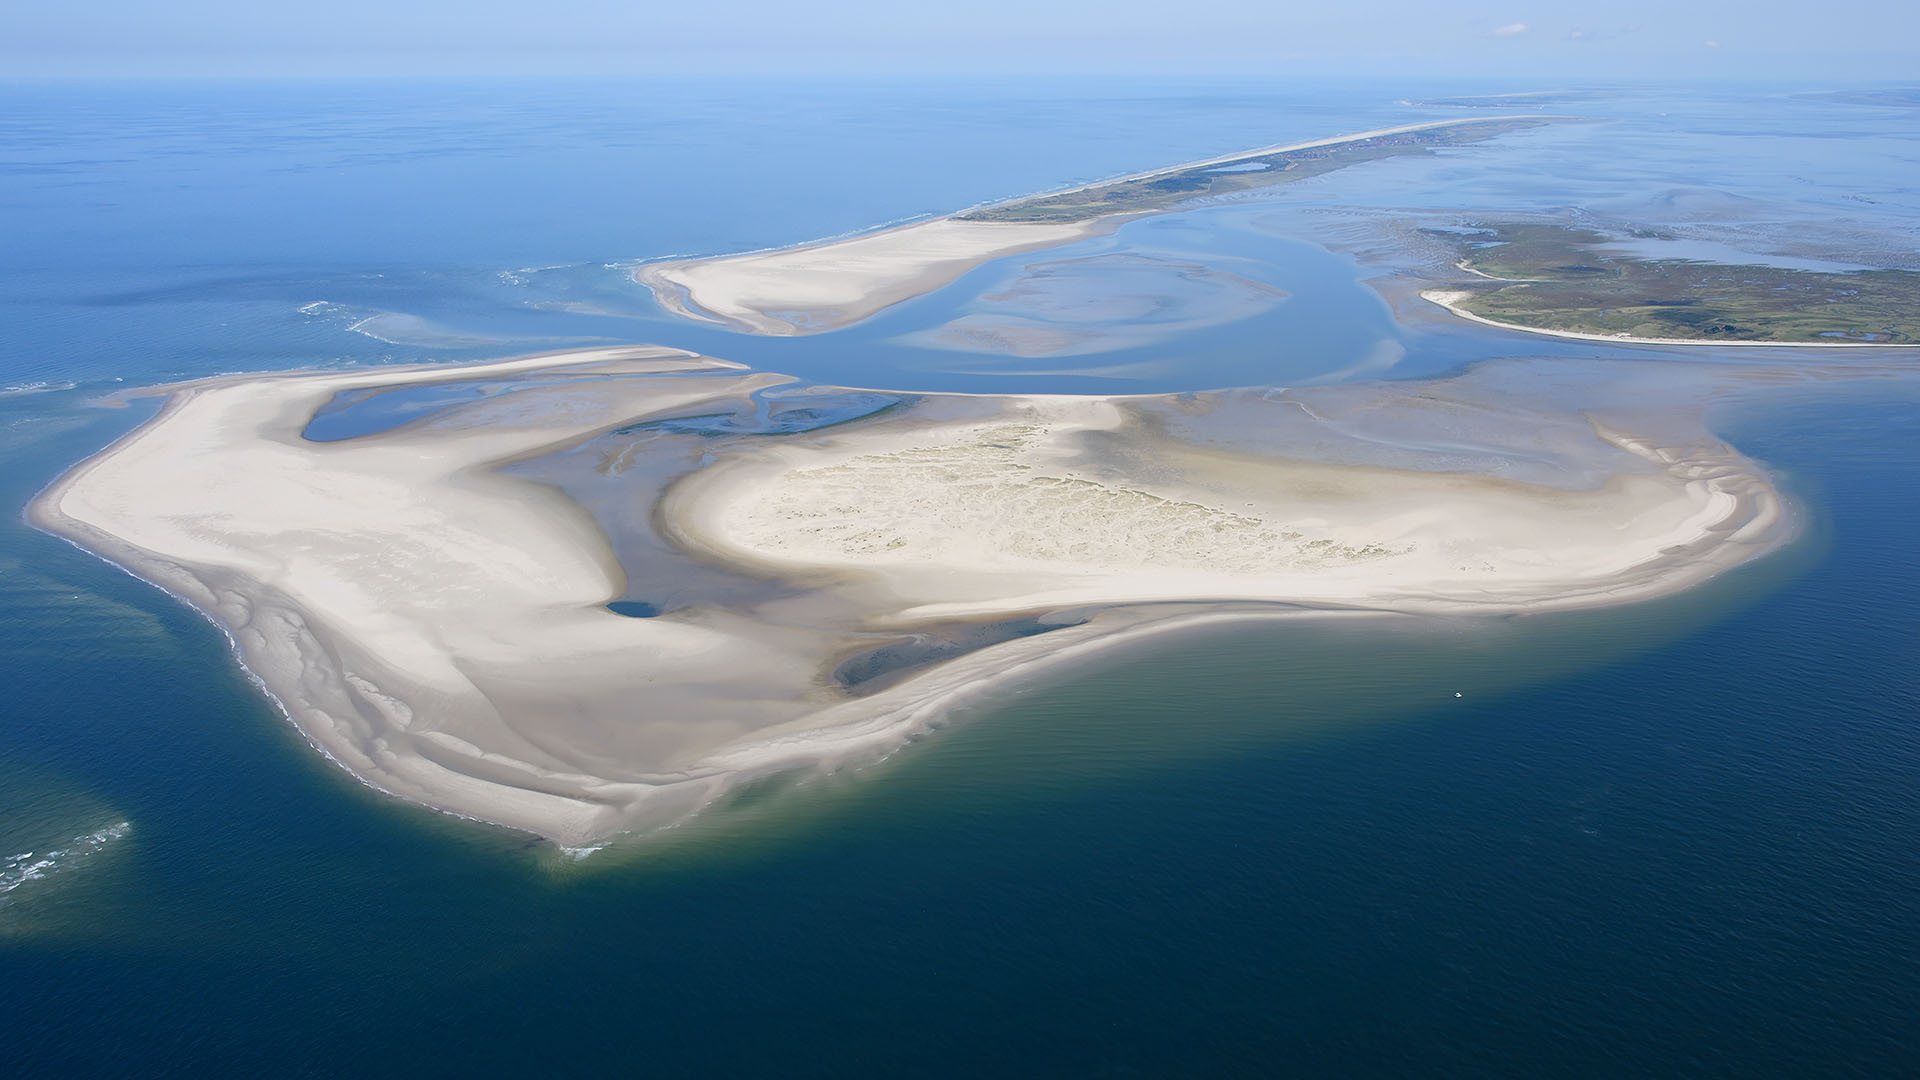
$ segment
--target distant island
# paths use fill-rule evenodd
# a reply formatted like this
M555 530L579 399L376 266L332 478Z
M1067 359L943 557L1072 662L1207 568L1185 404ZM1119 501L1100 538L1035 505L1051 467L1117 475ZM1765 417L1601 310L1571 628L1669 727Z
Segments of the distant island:
M1808 98L1837 103L1879 107L1908 108L1920 107L1920 87L1897 87L1891 88L1820 92L1804 95Z
M1061 245L1097 234L1135 216L1168 211L1201 198L1226 198L1318 176L1358 164L1472 143L1566 119L1540 116L1511 116L1428 122L1242 152L983 206L943 217L841 239L765 252L649 263L634 273L664 308L683 316L758 334L782 336L816 333L859 322L890 306L937 289L991 259Z
M1423 123L1232 154L974 208L939 218L815 244L710 258L644 264L634 275L671 312L755 334L785 336L819 333L857 323L893 305L942 287L990 259L1065 245L1134 218L1244 196L1366 163L1466 145L1573 118L1553 116L1501 116ZM1437 236L1454 249L1454 264L1472 276L1424 291L1422 296L1465 318L1523 331L1634 342L1829 345L1905 345L1920 341L1920 273L1907 270L1832 271L1673 257L1647 257L1608 247L1621 238L1576 225L1495 220ZM1523 95L1499 95L1447 104L1513 107ZM1658 232L1633 229L1629 239L1662 240Z
M1475 278L1422 294L1460 314L1516 329L1615 339L1664 342L1820 345L1910 345L1920 341L1920 273L1907 270L1832 271L1675 258L1650 258L1607 248L1615 239L1592 229L1548 223L1477 223L1462 232L1435 234L1457 249L1459 266ZM1630 239L1659 241L1669 239L1655 232L1637 231Z
M1013 200L954 215L956 220L990 222L1083 222L1110 216L1162 211L1204 197L1225 197L1307 179L1362 163L1407 155L1432 153L1435 149L1478 142L1554 121L1538 117L1506 117L1425 124L1267 150L1256 150L1177 166L1054 193Z

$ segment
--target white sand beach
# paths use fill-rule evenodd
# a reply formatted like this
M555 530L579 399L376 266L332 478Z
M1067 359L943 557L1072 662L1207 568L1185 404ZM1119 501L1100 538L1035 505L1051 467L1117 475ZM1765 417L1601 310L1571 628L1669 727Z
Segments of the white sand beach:
M313 745L372 787L436 809L519 828L573 847L682 820L746 780L794 767L829 767L886 752L965 697L1139 636L1222 619L1333 617L1270 604L1309 604L1342 614L1517 612L1617 602L1676 590L1769 549L1791 533L1791 519L1760 469L1674 415L1641 432L1567 413L1535 415L1462 381L1266 394L1124 398L923 396L909 407L808 433L720 438L628 428L647 417L707 414L788 380L669 349L600 349L477 366L227 377L178 387L160 416L65 475L29 508L33 520L187 600L227 629L242 660ZM1069 625L907 669L865 695L834 675L848 658L894 638L1069 610ZM302 437L313 414L348 395L509 377L514 390L466 398L401 425L324 443ZM573 453L660 530L658 553L617 549L602 523L558 488L501 470ZM1527 459L1539 482L1499 473L1332 462L1402 450L1420 423L1484 428L1489 460ZM741 585L649 618L624 618L604 606L646 581L689 579L691 566ZM1272 452L1273 433L1324 451L1312 459ZM1171 433L1198 416L1221 431L1203 443ZM648 454L667 464L621 472Z

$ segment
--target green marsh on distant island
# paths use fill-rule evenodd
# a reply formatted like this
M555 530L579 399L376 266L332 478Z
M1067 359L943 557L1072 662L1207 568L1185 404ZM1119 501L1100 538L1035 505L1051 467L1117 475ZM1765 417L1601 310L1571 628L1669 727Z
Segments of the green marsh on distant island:
M1437 234L1457 245L1461 267L1484 279L1465 282L1449 304L1490 320L1524 329L1700 342L1910 344L1920 340L1920 272L1904 269L1824 270L1645 256L1609 249L1619 238L1588 228L1548 223L1473 223L1464 230ZM1624 239L1684 247L1684 243L1656 230L1631 229Z

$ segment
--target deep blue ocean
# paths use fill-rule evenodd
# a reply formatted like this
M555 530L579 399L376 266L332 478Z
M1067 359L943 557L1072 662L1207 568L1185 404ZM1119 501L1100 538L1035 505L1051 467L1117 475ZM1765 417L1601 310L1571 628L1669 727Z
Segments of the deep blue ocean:
M1152 643L977 705L886 763L794 785L760 787L693 825L576 861L520 834L443 817L370 793L309 749L245 678L217 628L157 591L6 514L0 532L0 1066L18 1076L539 1075L913 1075L1900 1076L1920 1071L1920 381L1831 382L1721 412L1719 434L1777 470L1810 522L1791 548L1676 598L1593 612L1330 630L1248 625ZM1559 210L1717 222L1777 256L1920 268L1920 111L1843 104L1780 86L1608 86L1551 105L1600 120L1333 174L1254 203L1144 220L1048 258L1078 259L1061 310L1137 270L1112 254L1203 262L1291 295L1284 304L1229 312L1203 296L1188 321L1083 355L1020 358L929 348L914 333L996 305L1020 263L1004 260L855 329L794 340L754 339L664 316L625 276L642 259L776 246L1235 149L1461 114L1423 98L1534 87L1026 80L984 83L386 82L0 83L0 502L16 510L59 472L153 413L152 399L102 408L110 392L216 372L485 359L601 341L670 343L821 382L918 390L1136 392L1438 374L1509 355L1683 357L1399 318L1367 283L1384 269L1336 242L1388 212Z

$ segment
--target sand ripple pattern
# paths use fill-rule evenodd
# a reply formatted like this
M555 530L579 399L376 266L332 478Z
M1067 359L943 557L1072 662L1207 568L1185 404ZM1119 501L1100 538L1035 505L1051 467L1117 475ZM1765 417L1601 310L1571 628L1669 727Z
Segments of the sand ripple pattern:
M986 428L964 441L858 456L837 464L796 470L762 497L731 506L725 531L744 547L810 561L910 562L939 561L951 553L990 550L1002 558L1049 566L1129 567L1254 574L1280 567L1311 569L1388 558L1407 549L1341 543L1256 514L1234 512L1129 486L1064 474L1020 460L1047 432L1035 424Z

